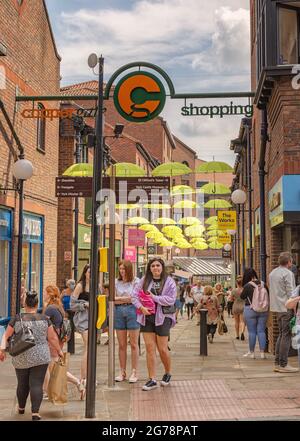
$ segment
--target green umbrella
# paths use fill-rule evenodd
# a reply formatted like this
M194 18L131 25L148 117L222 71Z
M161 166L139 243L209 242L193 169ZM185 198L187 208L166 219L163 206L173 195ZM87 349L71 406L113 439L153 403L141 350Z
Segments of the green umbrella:
M115 176L118 177L143 177L146 175L146 171L137 165L132 163L128 163L124 162L125 163L117 163L113 165L113 166L115 170ZM112 166L110 166L107 171L107 175L110 176Z
M194 189L191 187L187 185L178 185L171 188L171 195L173 196L187 194L191 194L195 193Z
M167 225L175 225L176 223L173 219L165 217L160 217L162 218L158 218L153 221L152 220L152 224Z
M93 165L88 163L76 163L78 164L74 164L66 169L63 174L63 176L80 177L93 177Z
M231 192L230 188L220 183L210 183L203 185L201 188L196 190L196 193L203 193L212 195L215 194L220 195L227 194L231 194Z
M195 225L200 225L201 223L201 222L198 218L194 217L184 217L186 218L181 218L177 223L180 225L190 226Z
M146 218L140 217L132 217L127 220L127 224L130 225L149 224L149 222Z
M222 199L213 199L204 204L204 208L220 209L225 208L230 208L232 207L231 203L226 200Z
M215 241L209 243L209 248L212 249L221 249L223 248L223 244L219 242Z
M206 162L195 168L195 173L231 173L233 172L233 168L225 162L212 161L210 162Z
M218 223L218 216L213 216L209 217L209 218L205 220L205 224L210 225L217 223Z
M163 176L178 176L192 173L192 171L189 167L184 164L177 162L169 162L171 163L166 163L162 164L155 168L152 172L152 176L158 177Z
M199 208L199 206L196 202L189 200L183 200L176 202L173 206L173 208L178 209L184 209L195 208Z

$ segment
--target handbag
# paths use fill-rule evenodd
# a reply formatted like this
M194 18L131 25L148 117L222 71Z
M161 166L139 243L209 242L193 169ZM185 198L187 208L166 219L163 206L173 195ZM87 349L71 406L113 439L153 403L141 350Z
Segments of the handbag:
M8 351L10 355L14 357L15 356L19 355L32 347L36 344L32 329L31 329L29 325L25 325L24 326L22 318L20 313L19 319L20 317L21 328L19 332L13 334L11 338L9 340L9 347Z

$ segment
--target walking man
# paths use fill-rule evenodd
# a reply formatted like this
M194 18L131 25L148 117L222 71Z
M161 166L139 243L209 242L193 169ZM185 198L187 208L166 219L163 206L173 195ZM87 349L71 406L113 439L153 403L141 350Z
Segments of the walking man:
M270 288L270 311L275 313L277 318L279 330L279 335L276 343L275 352L275 363L274 372L298 372L298 369L288 365L288 355L291 343L291 334L289 322L293 315L293 311L286 308L285 305L295 287L295 279L293 274L290 270L292 263L292 256L289 252L280 253L279 260L279 266L272 271L269 276Z

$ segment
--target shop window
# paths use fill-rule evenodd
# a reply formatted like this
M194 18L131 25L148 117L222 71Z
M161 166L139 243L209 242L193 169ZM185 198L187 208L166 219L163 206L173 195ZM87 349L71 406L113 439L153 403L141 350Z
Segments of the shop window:
M283 65L290 64L297 64L299 60L299 14L300 8L295 9L283 7L279 7L279 64Z
M37 150L41 152L45 153L45 140L46 124L46 120L43 118L38 118L37 121ZM45 108L40 102L38 105L38 109L41 110Z
M8 210L0 208L0 320L1 324L6 323L1 321L3 320L5 321L9 318L10 300L10 287L11 251L12 229L12 213Z

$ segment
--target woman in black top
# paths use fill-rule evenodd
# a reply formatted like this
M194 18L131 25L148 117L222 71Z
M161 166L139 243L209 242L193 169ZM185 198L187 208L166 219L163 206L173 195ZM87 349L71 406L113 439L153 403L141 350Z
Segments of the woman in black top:
M249 338L249 352L243 355L246 357L255 358L255 354L254 351L257 337L258 337L260 352L260 358L265 359L266 337L266 324L268 317L268 311L262 312L257 312L251 307L253 299L253 295L256 284L261 289L267 289L262 282L258 281L258 276L253 268L247 268L245 271L242 282L243 290L240 296L241 299L245 300L244 315L245 322L247 326Z

